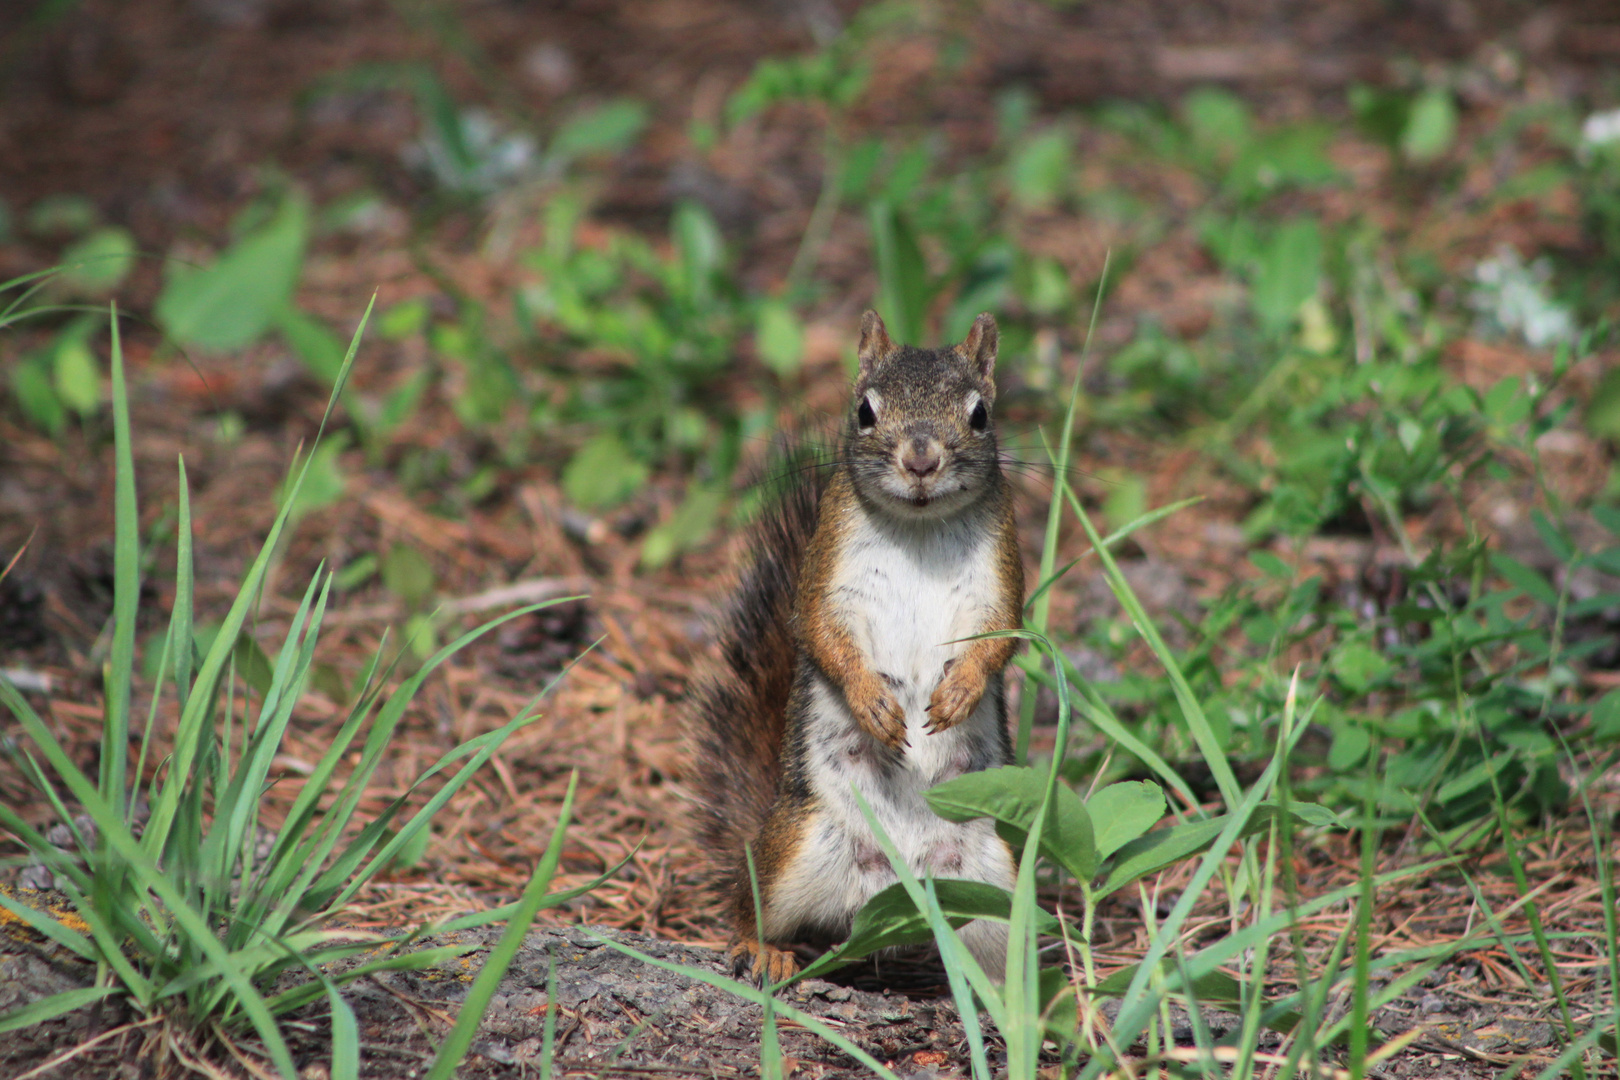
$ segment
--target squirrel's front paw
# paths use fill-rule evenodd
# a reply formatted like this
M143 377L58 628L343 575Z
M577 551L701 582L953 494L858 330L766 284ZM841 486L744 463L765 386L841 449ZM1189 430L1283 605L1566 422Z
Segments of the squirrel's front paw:
M857 720L866 731L883 744L896 751L902 750L906 744L905 714L895 697L876 675L845 694Z
M974 667L958 663L950 666L931 696L927 710L929 721L926 729L929 734L939 733L964 721L978 704L986 690L986 681Z
M760 985L780 983L792 977L798 970L797 960L793 953L753 940L734 939L729 950L734 972L738 976L748 974Z

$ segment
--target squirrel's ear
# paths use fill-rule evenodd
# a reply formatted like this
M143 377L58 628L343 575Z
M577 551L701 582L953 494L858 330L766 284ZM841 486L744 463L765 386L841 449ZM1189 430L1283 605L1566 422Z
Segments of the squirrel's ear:
M967 359L974 364L981 378L986 382L991 382L998 349L999 332L992 314L982 313L975 320L960 348Z
M883 321L876 311L869 309L863 314L858 348L859 374L861 378L869 377L878 364L888 357L896 348L889 337Z

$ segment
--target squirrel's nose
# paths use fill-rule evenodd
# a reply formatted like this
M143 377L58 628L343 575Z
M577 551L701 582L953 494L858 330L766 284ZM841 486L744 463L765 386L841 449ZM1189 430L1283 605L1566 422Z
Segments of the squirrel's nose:
M924 479L938 470L941 464L942 455L940 446L936 441L922 436L918 436L913 438L901 455L901 463L905 470L919 479Z

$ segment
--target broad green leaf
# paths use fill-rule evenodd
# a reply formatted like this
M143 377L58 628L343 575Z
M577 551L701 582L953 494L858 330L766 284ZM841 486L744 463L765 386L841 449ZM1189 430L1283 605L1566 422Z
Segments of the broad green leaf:
M1391 662L1366 641L1349 641L1335 649L1329 662L1330 668L1337 679L1348 689L1358 694L1365 692L1393 668Z
M1063 196L1073 176L1069 136L1061 131L1048 131L1026 141L1014 152L1008 166L1008 185L1014 202L1024 209L1043 209L1051 206Z
M1279 227L1261 252L1251 288L1251 304L1258 320L1264 329L1273 334L1282 332L1291 324L1304 301L1317 294L1323 258L1323 241L1320 228L1314 218L1300 217L1287 222Z
M711 486L693 486L672 518L651 530L643 543L640 561L644 569L662 568L677 556L703 542L712 532L719 519L726 497L724 489Z
M1028 830L1046 795L1047 779L1043 771L1023 766L1007 766L965 774L928 790L924 795L932 809L947 820L960 822L988 816L997 822L997 830L1017 851L1021 849ZM1060 782L1054 792L1052 811L1047 820L1040 851L1066 869L1079 880L1088 881L1096 871L1097 855L1091 819L1078 795Z
M395 542L381 560L381 574L384 586L408 609L419 610L431 600L436 586L436 576L431 565L418 549L406 542Z
M60 258L64 268L57 281L77 295L95 298L109 295L124 281L134 264L136 246L132 234L121 226L100 228L66 250Z
M53 386L57 396L62 403L82 416L88 416L99 408L101 397L101 386L97 363L85 338L78 335L66 335L53 352Z
M561 485L571 502L585 510L604 510L621 504L644 486L649 476L648 467L635 458L616 434L609 431L597 435L578 450L563 469Z
M559 164L564 164L585 156L617 154L629 149L645 127L649 111L643 103L629 99L619 99L586 110L569 119L552 137L548 155Z
M780 378L787 378L797 373L802 363L804 347L804 337L802 324L790 306L781 300L770 300L760 306L757 318L755 332L756 349L762 362Z
M95 226L99 218L99 212L93 200L81 195L64 193L44 196L34 203L26 216L26 227L32 235L49 238L83 234Z
M47 370L47 357L40 355L23 358L11 368L9 381L12 394L18 405L31 423L53 436L61 431L67 420L67 411L52 384L52 376Z
M251 344L271 328L290 298L300 273L308 229L308 207L302 196L288 195L270 219L227 250L213 265L200 269L177 267L156 303L155 312L163 328L180 344L225 352Z
M276 327L288 345L312 373L329 386L335 381L344 364L345 346L326 326L289 303L276 314Z
M1106 859L1126 843L1143 835L1161 820L1165 812L1166 803L1163 791L1158 785L1148 781L1127 781L1109 785L1093 793L1084 803L1094 826L1097 859Z
M1403 156L1415 164L1427 164L1437 159L1450 149L1455 140L1458 116L1455 102L1450 91L1442 88L1433 88L1422 93L1412 104L1400 137L1400 149Z
M336 504L348 490L348 480L339 463L339 457L348 446L347 432L339 432L323 439L308 456L304 471L298 475L295 498L288 510L288 519L296 521L311 512ZM284 502L286 491L283 487L277 494L278 502Z
M1213 87L1203 87L1188 93L1182 104L1183 118L1195 145L1204 155L1219 160L1228 160L1248 146L1252 140L1252 125L1249 109L1242 99L1226 90Z

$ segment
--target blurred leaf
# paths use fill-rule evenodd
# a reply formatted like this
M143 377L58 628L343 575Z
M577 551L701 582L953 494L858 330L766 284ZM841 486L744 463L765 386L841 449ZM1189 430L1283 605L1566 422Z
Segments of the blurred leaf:
M630 148L646 125L649 111L642 102L625 98L590 108L570 118L552 137L548 155L556 162L567 163L582 157L618 154Z
M1491 565L1511 585L1519 589L1532 599L1554 608L1558 601L1558 593L1541 573L1519 561L1499 552L1491 553Z
M643 569L659 569L678 555L698 545L710 535L718 521L725 501L724 489L694 485L670 520L649 531L643 543L640 560Z
M1346 772L1363 762L1371 748L1371 738L1368 732L1358 725L1346 723L1335 730L1327 758L1328 767L1336 772Z
M381 560L380 570L384 587L408 609L415 611L424 607L432 598L436 585L436 576L430 563L414 546L402 541L392 544Z
M1620 690L1611 690L1594 705L1592 711L1592 737L1605 741L1620 739Z
M97 230L66 250L61 257L64 270L57 280L75 294L92 298L104 296L112 292L124 281L134 264L136 246L132 234L126 229L114 226Z
M1261 253L1251 290L1251 304L1262 327L1272 334L1280 333L1290 325L1304 302L1317 293L1323 258L1323 242L1319 226L1313 218L1304 217L1291 220L1279 227Z
M378 328L381 335L390 340L399 340L420 334L427 327L430 311L427 301L421 298L414 298L391 306L382 313L378 321Z
M648 467L636 459L618 436L611 432L603 432L584 444L569 461L562 472L562 485L565 493L574 504L585 510L602 510L618 505L639 491L647 481L649 473Z
M339 465L338 457L348 444L348 435L340 432L324 438L314 451L290 515L294 519L338 502L346 492L348 486L347 479ZM278 489L277 500L278 506L285 497L284 487Z
M1182 114L1194 144L1202 153L1216 160L1229 160L1252 142L1252 125L1247 105L1237 96L1223 89L1205 86L1189 93L1182 103Z
M1415 164L1427 164L1437 159L1450 149L1455 139L1458 115L1455 102L1449 90L1433 88L1424 92L1413 102L1400 137L1400 149L1404 157Z
M683 201L676 208L672 222L673 238L681 259L688 300L695 306L706 307L712 297L714 277L723 264L724 246L720 232L708 210L695 202Z
M53 352L53 386L60 402L84 417L98 410L101 398L101 387L97 363L83 335L65 335Z
M266 225L244 237L207 269L177 267L154 308L164 329L180 344L222 351L244 347L259 338L274 323L291 296L301 270L308 225L308 208L301 195L289 194Z
M26 218L27 229L33 235L46 238L56 238L81 235L93 228L99 220L99 212L93 202L85 196L70 194L52 194L39 199L30 209Z
M1056 203L1066 191L1072 174L1069 137L1063 131L1044 132L1024 142L1014 153L1008 167L1008 183L1014 203L1025 209L1044 209Z
M1072 297L1072 285L1067 270L1055 258L1041 257L1030 262L1021 293L1025 305L1036 315L1049 317L1055 315L1068 305ZM995 305L979 304L979 310Z
M348 592L360 586L378 573L379 561L376 555L368 552L353 559L334 574L333 587L339 592Z
M802 363L804 346L803 326L789 304L779 300L769 300L760 305L755 328L756 348L761 360L780 378L787 378L797 373Z
M53 387L51 374L47 370L46 356L36 354L19 362L12 367L9 380L11 392L21 410L33 424L53 436L59 434L66 422L67 411Z
M244 630L238 637L233 653L237 674L251 688L262 695L268 692L272 684L274 668L269 658L257 641Z
M280 310L276 317L276 326L291 349L315 376L328 386L333 384L342 368L346 350L345 344L321 323L289 303Z
M877 307L886 323L892 338L898 343L916 344L923 332L928 303L931 293L925 264L914 235L904 216L887 202L880 200L871 205L869 217L876 257L880 289Z
M1146 512L1147 492L1145 481L1139 476L1132 474L1123 474L1108 478L1111 482L1103 506L1103 513L1110 528L1118 528L1142 516Z
M1585 420L1586 427L1593 435L1620 443L1620 366L1612 367L1601 376L1586 405Z
M1390 661L1365 641L1349 641L1334 650L1329 665L1336 678L1348 689L1358 694L1366 692L1372 684L1388 673L1393 667Z
M1318 185L1331 181L1339 175L1326 152L1331 133L1329 129L1314 125L1302 125L1273 132L1256 139L1235 158L1223 186L1228 194L1244 199L1256 199L1286 188Z
M1407 95L1397 90L1385 90L1362 84L1355 84L1350 87L1348 94L1349 104L1358 126L1368 135L1392 149L1397 148L1408 123L1412 103Z

